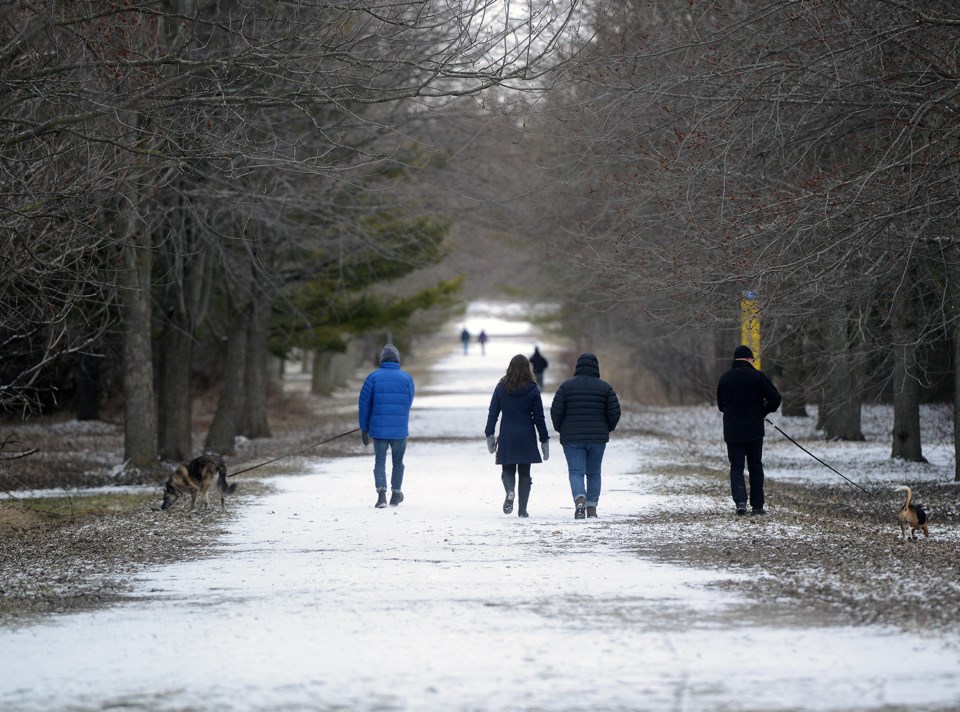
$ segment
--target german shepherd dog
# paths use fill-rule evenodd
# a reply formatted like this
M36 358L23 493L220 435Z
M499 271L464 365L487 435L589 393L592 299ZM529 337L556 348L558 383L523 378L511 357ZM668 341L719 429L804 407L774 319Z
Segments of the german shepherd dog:
M209 500L209 490L215 479L220 493L221 509L225 511L225 496L236 492L237 484L227 484L226 466L223 459L216 455L201 455L188 463L180 465L166 482L164 496L161 509L166 510L173 506L185 492L189 492L191 497L190 511L195 508L198 492L201 498L201 508L208 509L210 505Z
M897 487L897 491L903 491L906 493L905 502L899 510L898 517L898 522L901 528L901 541L905 539L908 531L912 540L917 540L916 531L918 529L923 530L924 538L928 538L928 517L921 505L912 503L913 494L911 488L907 486Z

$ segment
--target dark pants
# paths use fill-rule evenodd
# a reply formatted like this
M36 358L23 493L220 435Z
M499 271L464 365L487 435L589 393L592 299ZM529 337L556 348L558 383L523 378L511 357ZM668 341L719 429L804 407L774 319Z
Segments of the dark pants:
M516 482L516 475L519 474L518 508L520 512L526 512L532 481L530 473L531 469L530 463L525 463L521 464L506 464L502 466L502 474L501 478L506 492L508 493L514 490Z
M749 475L749 503L753 509L762 509L765 503L764 492L764 474L762 464L762 448L763 442L762 438L754 441L742 443L727 443L728 456L730 463L730 473L731 493L734 501L737 505L748 502L747 491L744 479L744 466L745 460Z

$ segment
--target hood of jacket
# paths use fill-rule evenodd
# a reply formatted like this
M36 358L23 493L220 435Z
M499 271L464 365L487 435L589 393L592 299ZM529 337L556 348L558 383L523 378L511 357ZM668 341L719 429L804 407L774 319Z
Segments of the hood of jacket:
M600 374L598 358L593 353L584 353L578 357L574 374L576 376L583 375L595 377L599 378Z
M400 363L400 355L398 350L393 344L387 344L382 349L380 357L380 364L383 365L386 363Z

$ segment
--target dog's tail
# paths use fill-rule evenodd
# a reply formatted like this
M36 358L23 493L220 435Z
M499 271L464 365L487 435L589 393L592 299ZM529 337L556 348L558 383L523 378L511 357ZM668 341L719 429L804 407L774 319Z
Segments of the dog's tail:
M237 487L237 483L228 483L226 469L225 465L221 464L218 468L218 487L222 495L233 494L236 492Z
M906 492L905 502L901 509L909 509L912 499L912 491L910 487L904 485L897 488L897 491L901 491Z

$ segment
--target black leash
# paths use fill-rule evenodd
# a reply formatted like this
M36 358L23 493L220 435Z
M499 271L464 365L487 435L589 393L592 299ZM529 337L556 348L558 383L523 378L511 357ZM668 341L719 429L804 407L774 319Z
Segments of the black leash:
M856 487L886 507L890 504L882 500L876 495L847 477L830 465L812 453L801 445L768 418L763 419L771 425L782 435L804 452L835 473L852 485Z
M337 435L320 442L314 444L286 454L277 457L272 459L227 475L227 477L231 477L259 468L277 461L284 458L301 453L332 441L359 431L360 427L354 429Z

